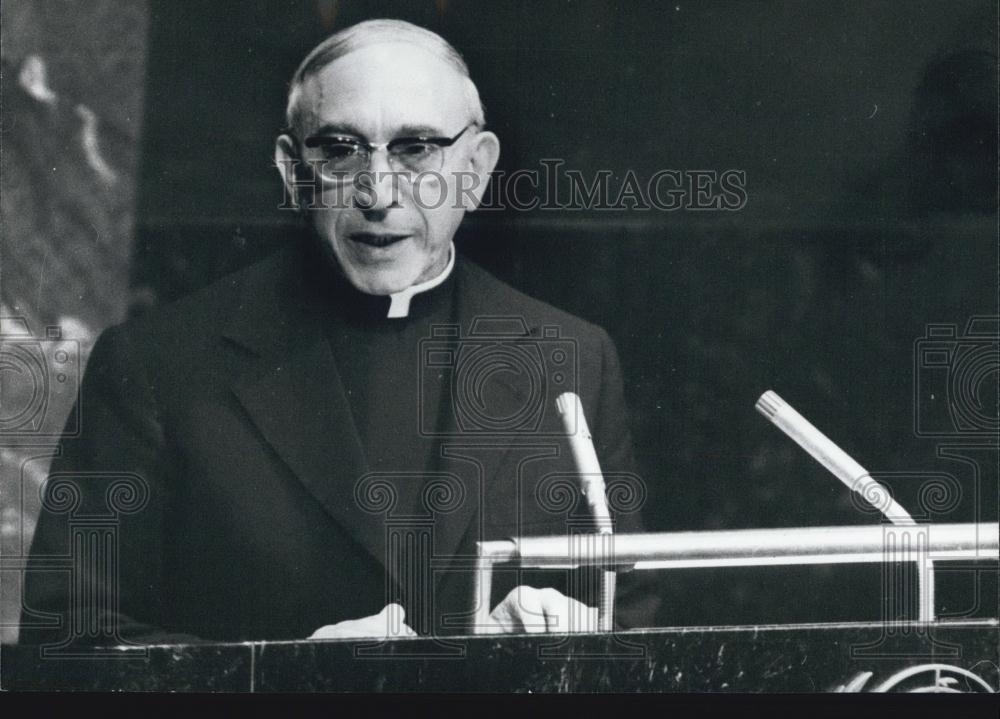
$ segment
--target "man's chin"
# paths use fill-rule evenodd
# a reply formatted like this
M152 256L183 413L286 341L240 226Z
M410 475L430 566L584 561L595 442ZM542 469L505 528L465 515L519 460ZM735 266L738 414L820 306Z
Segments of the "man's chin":
M415 278L408 273L378 272L374 273L348 269L345 274L352 285L361 292L373 295L390 295L404 290L415 284Z

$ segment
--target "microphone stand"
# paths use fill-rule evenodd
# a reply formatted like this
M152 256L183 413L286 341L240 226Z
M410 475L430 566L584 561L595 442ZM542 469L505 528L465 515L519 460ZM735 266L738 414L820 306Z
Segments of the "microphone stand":
M613 529L606 498L604 479L579 397L575 393L565 392L557 398L557 409L562 419L579 476L582 491L595 522L599 541L610 545L613 540ZM617 575L615 571L604 568L599 572L598 628L600 632L611 633L614 626L614 607Z
M882 485L871 477L870 473L773 391L769 390L760 396L755 405L756 410L793 440L848 487L881 512L893 524L899 526L916 526L916 522L910 514L892 498L891 493ZM921 560L917 562L919 617L921 622L932 622L935 617L935 594L933 561L928 556L925 539L916 543L916 551ZM890 547L886 546L887 558L891 556Z

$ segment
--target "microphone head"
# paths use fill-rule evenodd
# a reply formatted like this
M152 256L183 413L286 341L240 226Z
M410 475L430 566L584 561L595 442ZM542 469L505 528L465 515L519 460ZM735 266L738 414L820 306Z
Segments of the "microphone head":
M557 397L556 402L556 407L566 434L571 437L577 435L581 429L587 425L583 417L582 404L579 396L572 392L564 392Z
M575 412L578 405L579 399L575 393L569 392L564 392L557 397L556 404L557 410L560 415L564 417L568 415L572 416Z
M783 407L787 406L783 399L772 390L768 390L762 394L755 404L755 409L769 420L773 418Z

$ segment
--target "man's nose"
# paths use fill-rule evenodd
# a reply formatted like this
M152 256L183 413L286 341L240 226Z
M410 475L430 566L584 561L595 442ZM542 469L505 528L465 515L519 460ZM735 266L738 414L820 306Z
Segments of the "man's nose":
M360 186L355 194L355 206L366 212L383 212L387 209L400 206L401 175L395 171L390 164L388 152L381 148L371 152L368 170L358 178Z

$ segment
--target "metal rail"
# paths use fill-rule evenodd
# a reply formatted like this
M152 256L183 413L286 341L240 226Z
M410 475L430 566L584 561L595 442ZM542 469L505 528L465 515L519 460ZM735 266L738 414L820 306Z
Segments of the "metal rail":
M604 535L596 542L596 536L586 534L522 538L478 543L476 571L472 601L476 633L489 624L493 566L499 564L511 564L524 568L575 568L585 566L629 566L637 570L682 568L888 562L915 562L923 580L919 590L920 621L934 621L934 561L995 559L1000 557L1000 524L953 524L873 525Z

